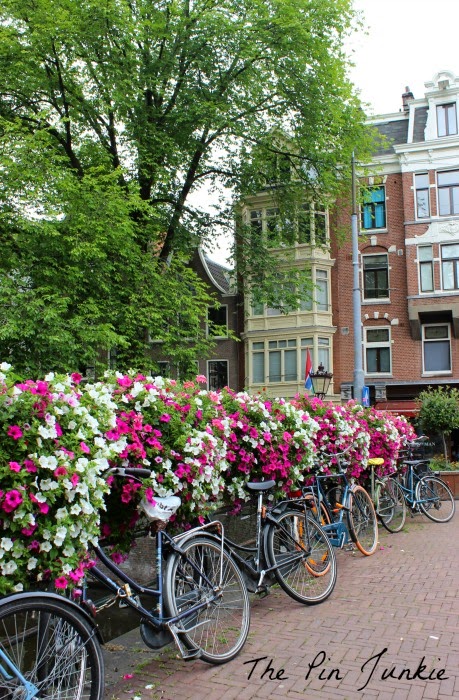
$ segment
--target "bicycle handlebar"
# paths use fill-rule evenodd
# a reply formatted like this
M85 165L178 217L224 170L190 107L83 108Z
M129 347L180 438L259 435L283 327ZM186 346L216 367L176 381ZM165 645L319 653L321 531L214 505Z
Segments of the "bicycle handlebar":
M152 470L143 468L116 467L108 469L106 473L108 475L120 476L122 477L129 476L141 478L150 478L153 474Z

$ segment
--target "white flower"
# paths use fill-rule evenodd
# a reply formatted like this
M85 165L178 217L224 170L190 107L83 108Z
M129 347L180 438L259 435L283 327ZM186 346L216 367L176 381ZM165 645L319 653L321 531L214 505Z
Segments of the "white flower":
M52 545L49 541L45 541L40 544L40 551L48 552L52 549Z
M18 569L17 565L14 561L10 561L8 562L0 565L3 575L8 575L13 573Z
M13 539L4 537L0 542L0 547L5 551L9 551L12 549L13 545Z
M36 558L32 557L28 560L27 566L27 570L32 570L37 567L38 561Z
M41 455L38 460L40 466L46 469L54 470L57 468L58 464L56 457L52 456ZM40 426L39 428L39 429L43 426Z

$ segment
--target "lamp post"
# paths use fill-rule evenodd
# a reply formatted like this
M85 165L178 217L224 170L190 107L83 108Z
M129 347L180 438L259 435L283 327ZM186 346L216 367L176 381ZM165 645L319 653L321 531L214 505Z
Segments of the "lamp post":
M313 393L321 399L323 400L328 390L333 374L325 370L321 362L316 372L310 372L310 376L312 384Z

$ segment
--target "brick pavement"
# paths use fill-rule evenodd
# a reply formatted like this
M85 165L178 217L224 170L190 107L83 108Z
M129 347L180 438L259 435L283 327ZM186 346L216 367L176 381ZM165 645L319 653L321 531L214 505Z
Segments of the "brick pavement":
M338 551L338 580L332 596L321 605L309 607L298 604L280 590L274 589L266 599L253 599L251 629L246 646L235 660L222 666L211 666L201 661L185 662L176 658L172 646L156 653L144 647L137 632L132 632L114 641L105 652L107 667L107 700L253 700L310 699L351 700L355 698L387 700L444 700L459 697L459 518L457 514L449 524L436 524L421 516L408 520L404 532L391 535L380 529L380 546L372 557L364 557L358 553ZM122 679L127 672L132 678Z

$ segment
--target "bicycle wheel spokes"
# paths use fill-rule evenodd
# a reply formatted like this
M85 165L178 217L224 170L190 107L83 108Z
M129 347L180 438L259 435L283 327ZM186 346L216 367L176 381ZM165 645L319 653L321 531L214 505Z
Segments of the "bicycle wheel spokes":
M380 487L378 503L378 514L384 527L390 532L394 533L398 532L403 528L406 518L406 504L402 489L396 480L392 478L388 478Z
M183 619L177 626L186 631L179 636L190 650L200 649L202 659L211 663L223 663L233 658L240 650L245 642L249 628L249 601L246 588L238 568L227 552L222 551L218 542L202 537L195 537L180 546L185 556L178 554L169 557L166 570L164 592L165 603L169 614L174 617L203 602L208 602L205 606Z
M323 601L330 595L336 582L336 561L333 548L319 524L299 511L284 512L275 523L270 524L266 539L266 557L272 566L279 565L275 572L276 578L283 589L293 598L299 602L307 604L315 604Z
M447 522L453 517L455 510L455 502L451 492L447 485L439 478L431 476L424 476L418 483L416 487L416 498L419 502L419 506L422 512L429 518L435 522Z
M359 485L354 487L350 497L350 512L347 513L349 530L352 539L355 543L358 549L366 556L373 554L377 546L377 535L378 531L375 511L370 497L363 487Z
M103 696L103 663L99 646L94 636L94 632L80 615L73 611L67 614L65 609L37 597L35 600L20 601L0 608L0 648L26 680L33 684L38 690L37 697L43 700L97 700ZM26 696L22 683L10 671L8 679L2 678L0 686L0 700L23 700Z

